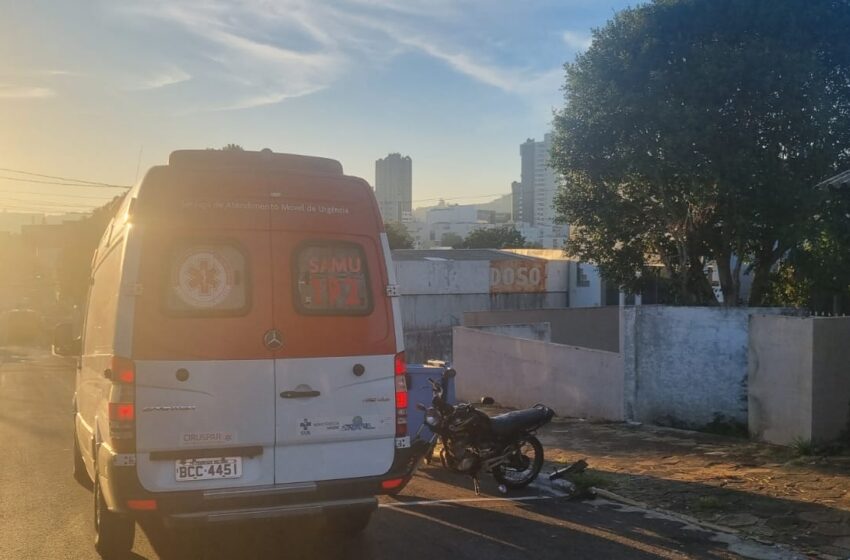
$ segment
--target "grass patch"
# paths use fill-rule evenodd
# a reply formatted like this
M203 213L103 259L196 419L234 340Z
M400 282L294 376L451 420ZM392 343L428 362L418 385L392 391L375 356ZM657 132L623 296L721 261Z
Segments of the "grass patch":
M846 443L840 440L825 442L814 442L808 439L798 437L793 440L789 446L794 457L798 458L809 457L823 457L843 455L847 455L848 451L848 447Z
M811 440L798 437L791 442L790 448L796 457L807 457L815 454L815 445Z
M587 470L580 473L568 474L565 478L574 484L580 492L585 492L593 488L608 488L612 486L612 481L603 474Z

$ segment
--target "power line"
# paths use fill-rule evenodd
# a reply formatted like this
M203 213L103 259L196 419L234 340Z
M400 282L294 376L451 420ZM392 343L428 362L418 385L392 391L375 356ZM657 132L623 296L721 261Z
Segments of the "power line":
M11 177L5 176L0 176L0 180L6 180L19 182L40 184L57 185L70 186L88 188L114 188L129 189L132 187L119 185L99 184L88 184L52 181L47 181L32 179Z
M0 171L9 172L13 173L45 178L58 180L76 184L85 184L93 186L101 186L115 188L123 188L128 189L133 187L125 185L119 185L108 183L71 178L60 176L55 176L8 168L4 168L0 167Z
M55 208L51 208L32 206L13 206L0 209L0 216L12 214L63 214L86 215L91 215L93 212L77 209Z
M64 208L74 208L83 209L91 211L99 207L98 205L88 204L64 204L60 202L40 202L36 200L0 200L0 207L10 206L13 207L19 207L23 206L41 208L47 207Z
M105 203L123 195L111 195L107 194L101 195L93 195L71 194L52 192L40 192L32 191L28 189L24 190L11 190L0 188L0 195L8 193L8 194L23 195L48 196L61 198L89 199L102 201Z

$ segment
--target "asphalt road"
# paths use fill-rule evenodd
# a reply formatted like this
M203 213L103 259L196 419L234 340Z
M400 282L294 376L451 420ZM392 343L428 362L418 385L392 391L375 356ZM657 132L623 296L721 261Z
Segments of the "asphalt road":
M627 511L600 502L586 503L565 500L538 489L501 498L491 480L483 481L481 498L475 498L469 479L429 467L423 469L397 498L384 498L367 531L355 540L330 537L319 523L307 521L230 527L174 536L154 526L137 530L133 558L197 557L214 559L247 558L386 559L407 560L443 558L564 559L739 558L711 534L685 527L681 523ZM50 356L44 351L0 347L0 559L94 559L91 493L71 479L72 396L74 380L73 361Z

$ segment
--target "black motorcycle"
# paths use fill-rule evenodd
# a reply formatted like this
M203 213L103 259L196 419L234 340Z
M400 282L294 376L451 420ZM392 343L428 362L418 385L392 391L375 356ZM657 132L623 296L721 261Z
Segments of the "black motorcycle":
M432 389L433 396L430 408L418 403L416 407L425 412L424 424L414 438L414 445L422 448L426 462L430 463L436 444L441 443L440 457L443 467L473 477L475 493L479 494L479 472L490 472L501 486L500 490L524 488L536 479L543 465L544 453L542 445L534 435L535 431L550 421L554 415L553 410L541 404L528 409L510 412L492 417L466 403L452 405L446 402L448 380L456 375L456 371L450 368L445 370L439 381L428 379ZM426 424L432 433L430 438L420 438L422 430Z

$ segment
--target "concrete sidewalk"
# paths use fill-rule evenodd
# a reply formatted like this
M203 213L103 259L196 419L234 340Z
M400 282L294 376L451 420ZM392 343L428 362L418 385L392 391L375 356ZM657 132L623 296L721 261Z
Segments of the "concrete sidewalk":
M709 434L649 426L617 423L595 423L571 419L557 418L539 432L549 463L541 477L557 466L584 458L590 465L580 482L598 487L647 506L693 517L701 521L729 528L760 541L785 544L814 558L850 559L850 457L796 457L791 449Z

